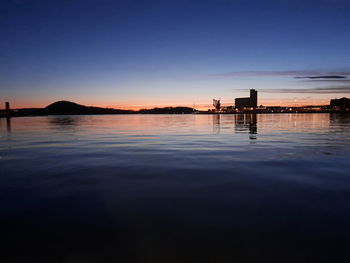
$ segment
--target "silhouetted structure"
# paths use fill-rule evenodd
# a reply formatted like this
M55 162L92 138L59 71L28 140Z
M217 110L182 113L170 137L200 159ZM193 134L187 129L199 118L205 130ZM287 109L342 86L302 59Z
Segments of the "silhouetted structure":
M216 111L220 111L221 106L220 99L219 100L213 99L213 106L214 106Z
M256 108L257 106L257 92L255 89L251 89L250 92L250 97L240 98L236 98L235 101L235 107L239 109L248 108Z
M5 105L6 109L6 113L4 114L6 114L6 118L10 118L11 114L10 113L10 106L9 102L6 102Z
M332 99L330 102L331 109L332 108L340 108L340 109L345 111L346 109L350 109L350 99L348 98L342 97L344 98L336 99Z

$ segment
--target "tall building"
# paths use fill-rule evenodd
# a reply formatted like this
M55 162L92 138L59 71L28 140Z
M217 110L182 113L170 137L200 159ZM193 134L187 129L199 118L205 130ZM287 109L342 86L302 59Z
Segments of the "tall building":
M332 99L330 102L330 106L333 108L340 108L342 110L350 109L350 99L348 98L342 97L344 98L336 99Z
M255 89L251 89L250 92L250 97L240 98L236 98L235 101L235 107L239 109L248 108L256 108L257 106L257 99L258 93Z

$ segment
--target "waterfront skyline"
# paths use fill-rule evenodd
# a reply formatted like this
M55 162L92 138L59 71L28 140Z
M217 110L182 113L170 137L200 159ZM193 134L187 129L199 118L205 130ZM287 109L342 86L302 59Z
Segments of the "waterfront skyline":
M133 109L169 106L195 106L200 109L211 107L212 98L221 98L224 105L233 105L234 98L245 96L250 89L257 89L259 93L259 105L294 106L318 104L328 104L331 98L349 97L350 89L350 53L347 46L350 39L349 1L318 1L186 1L72 1L55 1L44 3L40 1L3 1L0 5L2 17L0 28L4 40L0 43L2 52L2 61L0 68L1 105L5 101L10 101L13 108L32 107L44 107L55 101L64 99L87 105L128 109Z

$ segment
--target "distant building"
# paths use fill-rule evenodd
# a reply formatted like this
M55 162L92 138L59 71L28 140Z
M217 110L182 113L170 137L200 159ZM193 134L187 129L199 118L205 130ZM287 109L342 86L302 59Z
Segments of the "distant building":
M216 111L220 111L221 107L220 98L219 100L213 99L213 106L214 106Z
M342 97L344 98L336 99L332 99L330 102L330 106L333 108L340 108L342 110L350 109L350 99L348 98Z
M240 98L236 98L235 101L235 107L240 109L247 108L257 108L257 93L258 93L255 89L251 89L250 92L250 97Z

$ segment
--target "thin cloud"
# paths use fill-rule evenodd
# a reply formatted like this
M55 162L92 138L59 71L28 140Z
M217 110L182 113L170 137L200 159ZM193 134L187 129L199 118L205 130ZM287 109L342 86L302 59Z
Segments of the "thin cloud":
M290 76L298 78L307 78L320 79L318 78L328 79L333 77L333 79L338 78L346 78L347 75L350 75L350 71L331 71L309 70L292 70L290 71L242 71L230 72L215 74L211 74L208 76L215 77L220 77L224 78L229 77L262 77L277 76L275 77L282 76Z
M324 83L330 82L330 83L334 82L332 83L338 83L338 84L342 83L346 84L350 82L350 79L344 78L340 79L305 79L299 80L304 82L307 83L313 83L317 82Z
M333 87L335 86L331 86L327 87L310 88L304 89L263 89L259 90L259 92L268 93L284 93L303 94L350 94L350 86L341 86Z
M332 79L345 79L348 77L341 75L321 75L317 76L299 76L294 78L301 79L309 79L314 80L325 79L329 80L328 79L334 80Z

